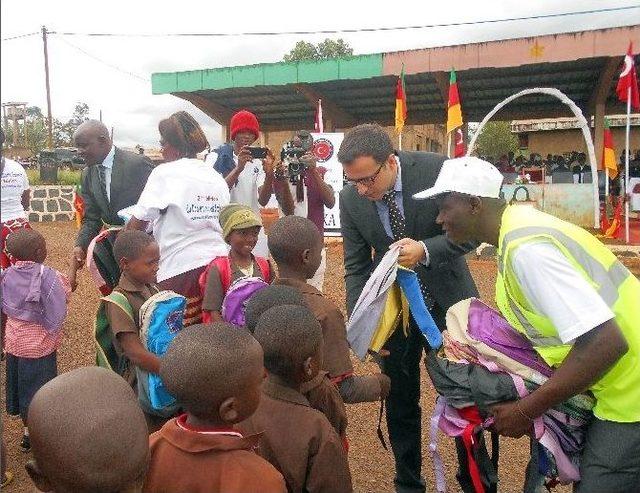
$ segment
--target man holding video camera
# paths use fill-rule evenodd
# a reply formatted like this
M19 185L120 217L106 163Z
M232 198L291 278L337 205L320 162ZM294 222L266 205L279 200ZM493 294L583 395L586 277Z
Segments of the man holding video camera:
M207 155L205 162L212 165L225 179L230 190L231 202L248 205L259 216L261 207L265 207L271 198L274 185L274 156L267 148L250 146L258 139L260 129L257 117L252 113L246 110L240 110L232 116L230 123L231 142L221 146ZM266 237L262 228L253 254L260 256L268 257L268 251Z
M335 195L332 187L323 180L327 169L317 165L317 161L312 151L313 147L313 139L310 133L306 131L298 131L291 140L282 145L281 160L275 174L277 179L287 179L288 186L276 188L276 198L284 215L293 215L307 218L315 224L320 233L324 236L324 207L331 208L335 205ZM326 250L323 248L321 264L314 277L307 282L322 291L326 266Z

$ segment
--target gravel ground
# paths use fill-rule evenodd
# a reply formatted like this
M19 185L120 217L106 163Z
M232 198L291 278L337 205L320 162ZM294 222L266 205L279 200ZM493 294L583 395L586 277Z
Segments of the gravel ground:
M384 450L378 440L376 433L379 406L375 404L348 405L350 450L349 457L355 490L359 492L391 492L394 467L391 453ZM64 341L58 356L58 364L60 373L82 366L91 365L95 359L92 332L93 319L98 300L98 293L84 269L79 278L80 285L72 298L66 323ZM4 432L3 436L7 446L8 456L8 467L16 476L15 481L5 490L11 492L30 492L34 491L23 466L30 456L21 452L19 446L22 430L19 418L9 418L4 411L4 401L5 367L2 363L2 401ZM520 492L528 456L528 440L501 439L500 492ZM49 255L47 264L64 272L66 268L66 261L76 235L75 225L71 222L37 223L36 228L46 236ZM344 309L344 292L341 243L331 243L328 249L328 265L325 292ZM436 394L423 370L422 380L423 436L423 472L429 486L428 491L433 491L434 479L432 464L428 451L428 421L433 408ZM496 269L493 261L471 259L469 264L483 299L490 302L493 298ZM453 440L440 436L439 446L446 470L448 484L452 491L457 491L455 478L456 462ZM354 359L357 373L376 372L377 368L371 363L361 363ZM562 488L555 491L568 492L569 488Z

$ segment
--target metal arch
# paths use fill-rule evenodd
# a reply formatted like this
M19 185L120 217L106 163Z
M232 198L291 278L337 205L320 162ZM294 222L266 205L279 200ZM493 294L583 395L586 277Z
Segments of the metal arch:
M476 142L485 124L501 109L514 100L526 95L535 94L545 94L555 97L570 108L579 122L587 147L592 177L594 209L594 229L600 228L600 208L598 184L597 164L593 142L588 123L579 107L567 96L561 91L555 88L529 88L521 91L505 99L494 107L492 111L487 114L480 124L473 136L467 151L467 155L471 155L475 148Z

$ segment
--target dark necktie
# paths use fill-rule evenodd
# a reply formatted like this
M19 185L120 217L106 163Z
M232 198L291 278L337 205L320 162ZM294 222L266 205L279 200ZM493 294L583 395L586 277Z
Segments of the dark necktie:
M108 203L109 203L109 199L106 188L106 167L102 165L98 165L98 172L101 189L104 197L107 202Z
M392 235L394 240L397 241L405 237L405 219L395 199L396 190L390 190L383 195L382 200L387 206L389 211L389 218ZM418 281L427 309L432 309L435 303L433 296L427 291L419 276Z

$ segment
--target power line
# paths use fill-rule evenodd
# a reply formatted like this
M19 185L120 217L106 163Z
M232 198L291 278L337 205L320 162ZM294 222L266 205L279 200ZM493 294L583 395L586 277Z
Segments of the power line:
M2 41L7 41L24 38L32 36L41 34L41 32L32 32L34 33L30 33L18 35L6 38L2 38Z
M412 26L384 27L371 28L349 29L306 31L260 32L222 33L164 33L160 34L144 33L90 33L68 32L50 32L56 34L66 36L111 37L209 37L265 36L296 35L331 34L354 33L377 32L411 30L432 28L466 26L518 21L544 19L602 13L623 11L640 8L640 5L626 6L570 12L543 14L539 15L475 21L468 21Z
M71 47L79 51L85 55L102 64L120 72L135 78L146 83L151 80L138 74L128 71L101 59L79 47L73 44L61 37L57 38Z

